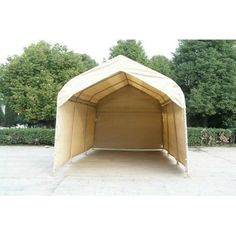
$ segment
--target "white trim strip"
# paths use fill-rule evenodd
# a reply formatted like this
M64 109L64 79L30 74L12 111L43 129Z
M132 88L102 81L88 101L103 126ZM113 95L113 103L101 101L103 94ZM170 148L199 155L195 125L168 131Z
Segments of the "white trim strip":
M161 151L165 150L163 148L153 149L149 149L147 148L148 149L143 148L145 149L140 148L142 149L138 149L122 148L104 148L106 147L102 148L94 148L96 147L92 148L92 150L97 150L112 151Z

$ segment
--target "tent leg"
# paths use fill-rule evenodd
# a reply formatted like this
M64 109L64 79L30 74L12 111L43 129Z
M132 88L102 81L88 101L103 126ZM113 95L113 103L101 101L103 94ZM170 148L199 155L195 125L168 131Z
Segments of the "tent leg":
M53 176L57 175L56 174L56 168L53 168L52 175Z
M185 168L184 175L185 178L189 178L190 177L187 165Z
M176 165L179 165L179 161L177 159L176 161Z

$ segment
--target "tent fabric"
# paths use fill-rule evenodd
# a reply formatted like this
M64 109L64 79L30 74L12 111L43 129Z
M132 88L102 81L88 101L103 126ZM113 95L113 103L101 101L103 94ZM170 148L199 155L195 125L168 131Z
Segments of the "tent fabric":
M75 156L93 147L101 148L158 149L164 149L179 162L187 167L187 138L186 125L185 102L184 94L179 86L171 79L124 56L118 56L68 81L58 94L57 103L56 131L55 138L55 146L54 169L58 168Z

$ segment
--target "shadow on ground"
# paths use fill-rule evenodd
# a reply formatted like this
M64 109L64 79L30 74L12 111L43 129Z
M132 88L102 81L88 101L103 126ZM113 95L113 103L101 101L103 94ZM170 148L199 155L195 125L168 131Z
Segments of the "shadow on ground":
M89 175L94 176L114 176L133 177L131 176L139 177L143 177L144 174L151 175L159 175L162 177L169 175L178 177L183 175L183 169L180 165L176 165L176 161L172 158L168 157L165 152L159 151L141 151L137 152L131 151L101 151L96 150L89 153L89 155L82 158L73 162L68 170L71 176L77 176Z

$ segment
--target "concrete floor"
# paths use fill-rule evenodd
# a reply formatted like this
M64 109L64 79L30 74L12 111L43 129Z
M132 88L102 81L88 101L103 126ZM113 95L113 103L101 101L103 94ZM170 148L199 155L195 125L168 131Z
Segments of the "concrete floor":
M53 147L46 148L39 146L0 146L0 195L176 195L236 195L236 147L189 148L189 156L190 178L184 178L184 171L182 167L174 164L176 163L172 158L168 158L161 152L140 152L94 151L87 156L83 156L78 160L65 166L53 176L52 169Z

